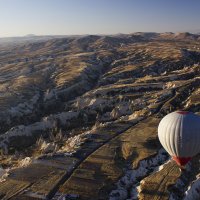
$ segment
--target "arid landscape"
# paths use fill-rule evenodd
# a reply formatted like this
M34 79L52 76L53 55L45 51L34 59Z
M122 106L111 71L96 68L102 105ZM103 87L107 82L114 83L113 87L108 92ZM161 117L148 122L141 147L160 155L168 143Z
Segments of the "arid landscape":
M157 135L158 124L165 115L176 110L185 110L200 114L200 34L182 33L144 33L140 32L131 34L67 36L51 37L30 36L9 40L0 39L0 199L23 200L62 199L79 200L137 200L196 200L200 199L200 168L199 155L186 165L186 169L181 171L177 165L162 148Z

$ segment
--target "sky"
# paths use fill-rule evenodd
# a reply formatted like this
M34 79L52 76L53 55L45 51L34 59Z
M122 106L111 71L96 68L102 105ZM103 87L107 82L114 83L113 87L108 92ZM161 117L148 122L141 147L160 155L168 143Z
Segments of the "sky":
M173 32L200 31L200 0L0 0L0 37L21 36L29 34L44 35L69 35L92 34L115 34L122 33L145 32Z

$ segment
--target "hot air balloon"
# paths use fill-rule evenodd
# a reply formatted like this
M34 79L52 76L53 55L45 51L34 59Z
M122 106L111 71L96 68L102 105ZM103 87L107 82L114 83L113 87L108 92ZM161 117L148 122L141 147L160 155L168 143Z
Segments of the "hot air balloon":
M200 153L200 116L197 115L191 112L183 111L177 111L169 114L164 117L159 124L158 129L158 136L160 141L162 145L168 153L169 153L179 166L183 166L188 163L191 159L193 157L199 153Z

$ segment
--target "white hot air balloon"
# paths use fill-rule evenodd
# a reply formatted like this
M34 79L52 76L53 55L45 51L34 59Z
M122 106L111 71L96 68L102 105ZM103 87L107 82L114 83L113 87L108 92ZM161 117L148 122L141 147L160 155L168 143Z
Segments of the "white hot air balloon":
M178 165L183 166L189 161L190 161L192 157L200 153L200 116L197 115L190 112L184 111L177 111L169 114L164 117L159 124L158 129L158 136L160 141L162 145L165 149L172 157L177 163Z

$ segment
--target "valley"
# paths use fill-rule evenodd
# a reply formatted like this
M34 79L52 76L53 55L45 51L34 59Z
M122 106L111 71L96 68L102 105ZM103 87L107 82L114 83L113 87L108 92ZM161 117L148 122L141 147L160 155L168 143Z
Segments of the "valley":
M176 110L185 110L200 114L200 35L185 33L134 33L132 34L106 35L94 35L59 37L5 44L0 44L0 198L13 200L68 199L94 200L98 199L121 200L143 200L150 199L161 200L199 199L200 193L196 188L199 183L199 154L186 167L182 172L161 146L157 136L157 128L160 121L165 115Z

